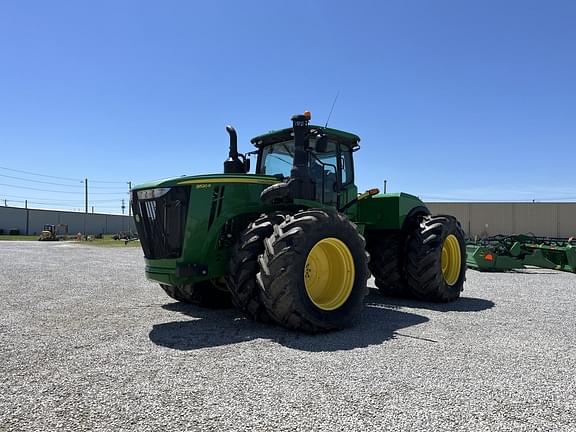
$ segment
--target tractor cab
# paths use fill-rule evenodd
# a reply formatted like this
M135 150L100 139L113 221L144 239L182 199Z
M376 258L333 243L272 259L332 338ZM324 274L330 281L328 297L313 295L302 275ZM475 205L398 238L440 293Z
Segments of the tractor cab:
M308 185L307 192L294 197L320 202L325 205L333 206L339 209L356 197L357 191L354 180L353 152L359 149L360 138L356 135L339 130L308 124L311 115L307 112L302 116L293 119L296 128L302 128L301 136L295 138L295 128L288 128L255 137L251 141L257 148L258 159L256 169L256 174L276 177L280 180L287 182L292 178L304 178ZM299 151L300 161L295 160Z

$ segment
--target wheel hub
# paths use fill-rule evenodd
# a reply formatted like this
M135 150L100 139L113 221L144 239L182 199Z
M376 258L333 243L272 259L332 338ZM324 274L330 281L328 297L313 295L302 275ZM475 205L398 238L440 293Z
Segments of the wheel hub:
M442 272L445 282L449 285L454 285L458 280L460 275L462 263L461 262L461 254L460 245L455 235L451 234L445 238L442 248L441 263Z
M345 243L338 239L332 237L323 239L316 243L309 253L304 267L304 280L307 293L314 305L323 310L335 310L343 305L351 294L355 276L355 270L353 256Z

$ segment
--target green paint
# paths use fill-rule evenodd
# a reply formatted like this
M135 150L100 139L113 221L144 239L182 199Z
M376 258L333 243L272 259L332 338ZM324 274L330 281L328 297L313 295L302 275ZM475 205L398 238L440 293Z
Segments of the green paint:
M365 224L367 230L389 230L400 229L403 225L406 218L412 210L418 207L426 208L424 203L416 197L412 195L404 193L393 193L389 194L380 194L358 201L355 220L359 223Z

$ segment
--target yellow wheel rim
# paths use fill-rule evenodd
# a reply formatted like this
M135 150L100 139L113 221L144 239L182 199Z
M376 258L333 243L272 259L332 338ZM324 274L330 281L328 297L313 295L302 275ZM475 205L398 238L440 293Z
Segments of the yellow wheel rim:
M305 288L310 299L318 308L329 311L334 310L342 306L350 296L353 287L355 275L355 269L353 257L349 249L344 242L335 238L325 238L316 243L309 253L305 264L304 275Z
M453 285L458 281L460 274L462 264L461 261L461 254L460 245L457 238L452 233L446 237L442 247L441 266L444 279L448 285Z

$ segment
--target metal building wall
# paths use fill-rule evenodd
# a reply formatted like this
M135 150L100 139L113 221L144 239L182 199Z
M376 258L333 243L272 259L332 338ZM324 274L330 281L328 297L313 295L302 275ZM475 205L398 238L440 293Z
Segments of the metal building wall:
M69 233L73 234L78 232L92 234L110 234L130 230L135 231L135 227L131 217L122 215L92 214L46 210L0 207L0 228L6 232L10 229L19 229L21 234L38 235L45 224L67 224Z
M26 213L21 209L17 208L5 207L0 207L0 229L3 229L6 234L9 229L19 229L23 233L26 228Z
M470 237L479 236L486 236L500 234L509 234L532 233L539 236L558 237L576 237L576 203L427 203L433 214L452 214L459 219L464 230Z

